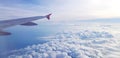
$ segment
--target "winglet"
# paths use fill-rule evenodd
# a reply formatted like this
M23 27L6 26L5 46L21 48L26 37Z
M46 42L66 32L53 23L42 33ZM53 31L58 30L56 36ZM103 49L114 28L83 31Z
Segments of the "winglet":
M50 20L50 16L53 14L49 14L45 16L47 17L46 18L49 20Z

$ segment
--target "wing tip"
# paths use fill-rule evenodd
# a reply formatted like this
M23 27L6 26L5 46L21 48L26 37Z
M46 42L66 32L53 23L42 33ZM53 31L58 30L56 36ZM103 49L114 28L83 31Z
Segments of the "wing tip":
M50 20L50 16L53 14L51 13L47 15L46 14L46 18L49 20Z

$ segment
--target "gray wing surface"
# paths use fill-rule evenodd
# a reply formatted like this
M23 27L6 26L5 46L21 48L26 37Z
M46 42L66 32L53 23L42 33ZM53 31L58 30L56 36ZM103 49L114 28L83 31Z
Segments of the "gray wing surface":
M0 29L6 28L9 27L16 25L24 24L32 21L40 19L45 18L45 16L38 16L36 17L32 17L26 18L22 18L10 20L0 21Z

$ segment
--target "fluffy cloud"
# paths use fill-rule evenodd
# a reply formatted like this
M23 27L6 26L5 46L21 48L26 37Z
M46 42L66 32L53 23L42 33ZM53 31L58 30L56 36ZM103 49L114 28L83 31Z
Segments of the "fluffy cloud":
M120 49L119 45L119 41L118 38L120 37L113 37L115 36L109 33L111 32L107 32L103 31L103 33L101 30L97 31L86 30L82 30L78 32L71 31L69 32L65 32L57 33L57 34L53 36L43 37L41 38L46 38L50 39L52 38L55 40L50 40L49 42L42 44L35 45L29 46L25 48L19 50L15 50L14 53L13 51L9 57L10 58L111 58L109 57L115 58L119 58L120 52L119 47ZM106 27L106 25L100 25L101 28L101 26ZM109 29L110 31L112 30L110 29ZM108 25L107 27L109 27Z

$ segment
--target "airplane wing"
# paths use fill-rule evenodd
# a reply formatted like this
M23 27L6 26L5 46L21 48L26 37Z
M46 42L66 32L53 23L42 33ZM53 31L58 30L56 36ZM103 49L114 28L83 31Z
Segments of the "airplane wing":
M49 15L41 16L29 17L25 18L21 18L9 20L0 21L0 35L10 35L12 33L1 31L4 29L12 26L19 25L31 26L38 25L36 23L32 22L32 21L40 19L47 18L49 21L50 19L50 15L52 14L47 14Z

